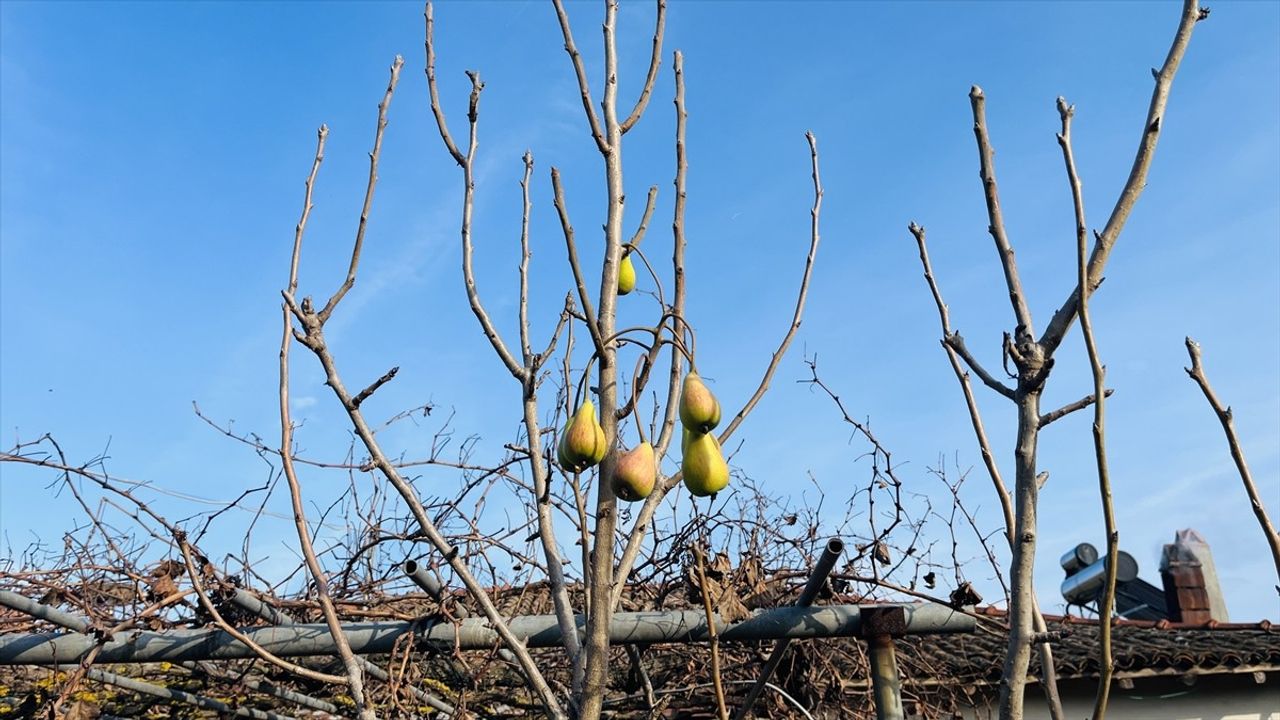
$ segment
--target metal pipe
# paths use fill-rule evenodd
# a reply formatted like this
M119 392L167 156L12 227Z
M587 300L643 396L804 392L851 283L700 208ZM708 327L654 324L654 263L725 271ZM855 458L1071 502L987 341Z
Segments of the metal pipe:
M813 569L807 582L795 604L796 607L809 607L825 583L844 547L843 541L838 538L832 538L827 543L822 554ZM783 655L790 643L790 638L783 638L776 641L773 649L762 670L758 679L748 693L734 716L734 720L741 720L747 716L753 706L765 689L772 675L781 661Z
M267 694L282 700L334 715L342 715L343 711L329 702L270 683L246 677L237 679L225 676L210 662L183 662L180 666L197 674L202 675L216 682L223 682L242 685L253 691Z
M892 636L887 634L880 634L869 637L868 642L871 680L877 720L906 720L902 702L900 677L898 672L894 642Z
M103 645L97 660L103 663L181 661L211 659L245 659L257 657L251 649L219 629L158 631L130 631ZM725 642L859 636L863 610L856 604L806 608L790 607L755 612L751 618L732 624L717 621L717 635ZM342 628L356 654L381 654L390 653L398 639L410 633L419 641L445 648L486 649L497 643L497 634L484 618L468 618L457 624L435 620L412 622L371 622L347 624ZM643 644L705 641L709 635L705 616L700 610L616 613L609 629L611 644ZM41 665L75 662L95 645L94 639L81 634L12 634L0 637L0 665L28 664ZM241 632L276 656L293 657L337 654L332 637L324 624L297 624L292 626L243 628ZM941 604L901 606L906 634L973 632L974 619ZM508 628L529 647L557 647L563 644L555 615L512 617ZM583 627L586 619L579 615L576 621Z
M437 578L428 573L426 569L413 559L407 559L402 565L403 571L416 585L438 602L442 601L444 588Z
M274 625L283 626L292 626L296 624L296 620L288 614L266 603L255 595L241 588L235 588L233 592L225 594L226 599L243 609ZM410 686L409 690L418 701L452 716L457 710L449 703L415 686ZM389 682L390 678L389 674L379 666L362 657L356 659L366 673L383 682Z
M85 617L69 613L9 591L0 591L0 604L71 630L83 633L91 632L91 622ZM245 678L242 683L250 689L266 693L282 699L333 714L340 714L340 710L331 704L287 689ZM92 669L87 676L97 681L120 686L121 681L128 681L128 688L141 693L162 697L169 697L167 688L142 681ZM199 668L196 663L182 663L188 669L197 670L211 677L219 677L211 668ZM199 700L215 701L191 695ZM213 707L206 704L201 707Z
M0 605L73 631L87 633L91 631L91 623L87 618L60 610L51 606L38 602L18 593L0 590Z
M295 623L294 619L285 612L267 603L256 595L242 588L237 587L226 590L222 594L223 599L232 603L243 610L249 612L273 625L291 625Z
M297 720L291 716L282 715L269 711L263 711L250 708L236 708L217 700L170 688L160 686L90 667L85 676L92 680L140 693L169 700L175 700L206 709L222 713L227 713L256 720Z

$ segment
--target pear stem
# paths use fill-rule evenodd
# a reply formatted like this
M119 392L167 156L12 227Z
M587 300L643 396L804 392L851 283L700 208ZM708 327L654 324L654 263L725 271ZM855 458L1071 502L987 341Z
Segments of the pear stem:
M580 406L589 396L588 379L591 369L597 357L596 353L589 357L586 365L583 370L578 383L575 387L574 394L574 405L573 410L575 413Z
M624 258L633 254L639 257L643 262L655 284L658 302L662 308L666 308L665 295L660 278L647 258L637 245L631 244L624 245Z

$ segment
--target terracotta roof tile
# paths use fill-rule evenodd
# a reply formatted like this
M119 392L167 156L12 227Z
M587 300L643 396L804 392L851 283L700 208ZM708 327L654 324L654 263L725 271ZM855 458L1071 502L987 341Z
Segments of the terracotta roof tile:
M1170 674L1231 672L1243 668L1280 669L1280 635L1269 621L1251 624L1210 622L1194 626L1180 623L1120 620L1113 627L1113 654L1117 673ZM956 681L994 683L999 681L1007 643L1006 632L989 622L980 622L974 635L912 636L899 640L904 674L909 677L938 676ZM1063 630L1064 636L1053 643L1058 677L1091 677L1098 673L1099 622L1084 618L1045 616L1050 630ZM977 614L989 618L1005 618L1006 612L983 607ZM1038 656L1033 654L1031 673L1039 676Z

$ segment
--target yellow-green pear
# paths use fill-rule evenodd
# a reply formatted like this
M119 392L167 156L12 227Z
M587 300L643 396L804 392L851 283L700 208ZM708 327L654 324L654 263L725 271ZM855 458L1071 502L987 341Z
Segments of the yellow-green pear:
M598 463L602 460L607 448L603 430L596 418L593 401L586 400L566 426L561 436L558 451L558 459L563 467L572 472L580 472Z
M566 454L566 440L571 423L567 423L561 432L560 441L557 445L557 462L564 469L572 471L570 466L573 464L570 459Z
M680 418L684 427L696 433L708 433L717 426L721 418L721 409L718 401L696 372L690 371L684 380L679 409Z
M618 295L627 295L635 288L637 279L636 272L634 265L629 254L622 257L619 267L617 281Z
M609 448L605 433L600 423L596 421L594 415L591 416L594 423L594 432L596 440L596 450L592 457L592 465L599 464L604 458Z
M683 482L692 494L699 497L711 495L725 488L729 480L729 470L720 446L714 435L708 433L693 435L682 457Z
M643 442L635 448L619 455L611 485L615 494L624 501L633 502L645 499L650 495L656 484L656 460L653 446L647 442Z
M688 447L696 435L687 428L682 428L682 456L688 449Z

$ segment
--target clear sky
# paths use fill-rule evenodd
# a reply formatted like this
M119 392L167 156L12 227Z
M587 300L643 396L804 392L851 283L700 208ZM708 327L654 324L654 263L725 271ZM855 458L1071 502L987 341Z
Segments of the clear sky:
M441 412L386 439L397 452L421 456L450 408L458 438L478 434L477 459L498 458L518 425L517 391L468 312L459 269L459 175L433 128L423 78L421 6L415 3L30 3L0 2L0 420L5 446L52 432L76 461L107 451L113 473L200 498L224 501L265 480L266 465L195 417L192 400L214 419L275 439L279 297L318 125L332 128L302 263L302 291L325 297L341 278L359 210L378 99L396 53L407 61L391 113L361 279L331 325L330 340L353 387L399 364L401 375L365 408L376 419L430 400ZM988 530L999 522L906 223L928 227L935 270L957 327L988 367L998 367L1000 333L1013 323L985 218L967 92L974 82L985 88L1004 210L1039 330L1075 282L1073 219L1056 133L1056 95L1076 103L1075 145L1091 226L1101 227L1132 162L1153 79L1178 20L1177 3L671 3L663 71L650 110L624 146L629 197L658 184L661 199L647 246L660 258L668 249L673 147L669 51L684 50L689 103L689 314L699 330L700 366L727 407L746 400L787 324L807 242L811 193L804 131L818 134L826 191L822 241L804 325L767 398L743 429L733 465L775 492L813 503L817 484L834 507L867 478L867 461L829 402L803 384L805 355L817 354L822 377L894 453L910 491L941 497L930 467L973 469L964 495ZM1208 373L1234 413L1251 467L1274 517L1280 505L1280 3L1219 1L1197 31L1175 85L1148 188L1118 245L1093 308L1100 350L1109 370L1109 447L1122 545L1157 586L1159 549L1179 528L1196 527L1214 548L1232 620L1280 619L1271 564L1214 416L1183 370L1185 334L1202 341ZM561 167L586 258L599 259L594 230L603 219L600 161L588 134L552 9L545 2L443 3L437 10L440 85L456 133L465 128L466 67L483 73L475 258L482 296L505 333L514 337L520 154L534 151L534 331L545 338L569 284L546 171ZM1079 541L1103 544L1087 412L1045 430L1040 464L1052 474L1043 494L1038 583L1045 610L1060 611L1058 556ZM0 535L15 553L37 537L57 545L79 510L46 488L55 477L0 465ZM314 458L341 459L350 437L312 357L296 350L293 389L301 448ZM620 20L623 103L634 98L650 51L652 4L625 4ZM1087 394L1092 384L1076 330L1062 347L1045 403L1049 408ZM980 387L982 408L1006 475L1012 477L1013 405ZM594 90L601 90L598 4L570 5ZM291 560L288 522L270 519L256 532L263 554ZM348 484L342 474L306 473L307 496L322 508ZM210 507L152 492L160 508L179 518ZM230 518L214 542L234 550L244 535ZM652 306L630 301L628 320L645 321ZM998 593L975 561L975 577L989 598ZM634 226L642 203L632 200L626 226ZM442 493L457 481L439 472Z

